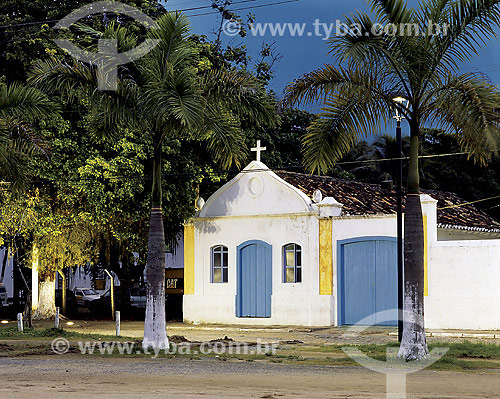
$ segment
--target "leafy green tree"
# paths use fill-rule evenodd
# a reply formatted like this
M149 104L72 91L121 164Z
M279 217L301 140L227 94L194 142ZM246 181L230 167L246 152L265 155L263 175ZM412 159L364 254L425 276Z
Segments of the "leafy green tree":
M36 319L46 319L55 316L55 278L57 271L67 268L85 264L95 257L95 247L91 241L95 241L93 228L86 214L82 212L75 212L75 206L68 207L57 198L42 192L35 206L35 223L30 233L32 246L31 257L31 264L36 265L40 277L39 288L39 295L37 302L37 309L33 316Z
M16 260L15 264L23 281L24 288L28 294L26 304L24 311L24 318L27 322L28 326L31 326L31 289L21 267L25 262L19 260L25 252L22 247L24 241L24 237L28 237L36 224L36 208L37 197L36 192L28 194L23 190L21 197L20 192L14 192L9 188L0 188L0 247L4 247L6 251L4 256L0 278L1 283L5 275L5 269L7 258L14 257Z
M331 39L331 54L341 63L339 67L328 65L299 79L288 87L286 100L290 103L324 100L325 104L321 117L312 124L305 139L305 165L309 171L327 171L364 135L379 133L380 121L389 122L396 107L408 121L410 128L410 155L408 177L408 192L405 211L404 240L405 315L403 336L399 356L408 360L420 359L428 354L424 325L424 260L423 225L419 192L419 143L421 136L421 128L427 124L437 123L448 131L458 131L460 147L483 165L491 156L490 149L496 149L498 139L500 91L477 73L458 74L457 62L468 60L488 37L494 36L500 20L499 2L495 0L422 1L417 9L408 8L403 0L370 0L373 14L380 25L375 25L370 14L359 12L345 18L351 29L346 35ZM409 100L408 109L393 101L395 93ZM420 34L405 31L408 26L418 26Z
M301 139L305 136L307 129L311 122L315 119L315 115L306 111L286 108L280 112L280 122L279 126L264 127L263 129L256 129L250 124L244 124L243 128L245 132L245 140L247 148L255 146L256 140L261 140L267 149L262 155L263 162L271 169L277 169L284 168L299 171L303 171L301 151ZM254 159L256 153L252 153L247 156L246 162L248 162Z
M245 16L233 10L232 7L234 0L208 0L211 4L213 9L219 13L220 17L219 26L212 32L214 36L214 40L209 40L206 35L198 36L193 36L193 39L204 45L206 52L206 57L208 62L217 69L234 67L241 69L253 74L266 86L274 75L276 63L282 59L282 55L276 51L275 43L263 43L257 58L250 55L247 47L244 42L249 30L255 22L255 16L250 12ZM232 22L235 28L239 26L239 31L237 35L242 41L236 43L232 40L228 44L224 45L224 30L225 26L228 22Z
M121 76L117 92L95 93L96 72L94 68L75 62L71 65L54 61L38 64L33 73L32 82L43 86L48 90L71 93L84 87L92 92L92 114L89 120L92 131L109 136L118 132L120 126L138 130L149 137L152 154L152 174L151 215L149 227L146 275L147 298L146 317L143 346L147 347L164 348L168 343L165 326L164 287L164 230L162 214L162 150L166 139L203 140L221 166L228 168L234 163L239 164L245 152L243 137L239 124L240 118L261 122L271 123L275 116L273 103L252 76L228 70L210 70L200 73L197 68L199 51L189 39L189 21L181 14L166 14L158 19L159 30L151 31L150 37L159 40L159 44L146 56L133 65L136 73L127 68ZM109 26L105 33L119 39L121 27Z
M0 40L0 77L5 76L8 82L26 82L29 69L39 60L56 56L60 59L69 59L69 55L65 54L56 44L53 40L60 37L70 38L83 47L89 44L89 37L80 34L76 30L62 32L52 29L56 22L77 9L94 1L90 0L68 0L63 2L48 0L2 0L2 12L0 16ZM163 6L156 0L121 0L121 3L125 3L135 7L150 16L157 16L165 12ZM101 16L85 18L85 23L97 29L105 25L108 19L113 20L113 15ZM134 24L129 18L121 18L122 24L127 25ZM138 33L138 27L133 30Z
M37 137L35 130L37 121L42 120L58 113L58 107L44 94L32 87L28 87L17 84L0 84L0 178L4 183L11 183L14 190L25 188L29 177L28 162L29 158L37 154L43 153L43 142Z
M97 135L89 133L89 97L84 90L72 92L73 101L62 100L62 117L40 122L40 136L45 138L45 148L48 158L31 160L23 158L26 168L33 171L36 186L40 188L41 203L57 205L50 224L46 216L51 212L37 213L37 223L46 223L54 231L60 229L67 239L70 226L77 231L84 224L92 234L89 251L97 256L93 263L117 271L121 278L141 278L147 250L147 234L148 222L145 216L150 203L151 176L146 172L152 168L152 152L148 136L136 130L119 129L117 141L111 144ZM20 24L0 31L0 35L6 33L0 41L0 73L5 75L7 81L26 80L27 71L39 60L53 57L61 62L71 62L71 58L55 45L53 38L69 38L81 47L95 52L96 40L103 37L101 30L108 26L107 32L113 32L117 26L117 15L89 17L84 20L87 25L77 25L69 31L55 31L48 27L56 22L38 25L37 21L61 19L75 9L91 1L75 1L62 4L42 0L37 2L7 1L4 8L7 12L0 17L3 25ZM169 159L162 167L162 174L184 174L162 180L162 191L169 204L163 213L167 239L173 242L184 220L193 214L197 188L205 174L204 184L221 179L209 173L214 169L213 159L204 155L206 145L203 141L187 143L167 137L163 146L163 156ZM53 271L75 266L69 259L56 265L45 261L44 255L58 246L42 236L38 236L37 256L39 260L40 286L45 285L45 279L53 284ZM132 47L144 39L145 33L128 18L120 18L121 29L115 34L120 36L120 52ZM139 8L150 16L161 15L165 10L155 1L123 1ZM51 317L54 308L53 295L44 296L54 290L40 290L40 297L47 311L38 313L40 317ZM18 243L23 243L25 252L31 252L33 237L30 231L25 231ZM70 209L82 218L70 225L61 209ZM210 54L208 43L206 51L197 46L200 51L198 69L203 71L204 59L201 53ZM60 238L47 227L47 236L56 241ZM140 258L134 258L132 253L138 253ZM15 206L6 201L7 208ZM27 194L22 197L23 201L29 198ZM59 99L58 93L51 98Z

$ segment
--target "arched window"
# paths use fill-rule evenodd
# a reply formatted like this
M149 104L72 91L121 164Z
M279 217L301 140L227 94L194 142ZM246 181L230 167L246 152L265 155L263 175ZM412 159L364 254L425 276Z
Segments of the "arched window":
M283 245L283 264L284 268L283 281L285 283L298 283L302 282L302 267L301 246L297 244L291 244Z
M228 283L228 247L220 245L211 248L211 283Z

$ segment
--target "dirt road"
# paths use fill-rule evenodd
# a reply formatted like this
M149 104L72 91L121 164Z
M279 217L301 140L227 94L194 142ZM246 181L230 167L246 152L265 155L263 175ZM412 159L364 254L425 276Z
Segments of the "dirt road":
M0 358L0 397L9 399L24 398L44 399L49 398L146 398L347 398L385 398L385 376L359 368L285 365L262 362L250 362L209 360L110 358L72 355L54 356L40 357ZM407 398L500 398L500 372L460 373L423 371L408 377Z

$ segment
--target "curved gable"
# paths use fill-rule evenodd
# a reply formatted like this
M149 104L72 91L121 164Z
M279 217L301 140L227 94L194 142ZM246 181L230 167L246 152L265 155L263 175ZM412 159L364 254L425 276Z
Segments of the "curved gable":
M311 206L312 201L302 192L282 179L270 170L262 162L252 161L243 171L213 194L207 201L199 215L201 217L239 216L252 215L264 215L308 212L312 210Z

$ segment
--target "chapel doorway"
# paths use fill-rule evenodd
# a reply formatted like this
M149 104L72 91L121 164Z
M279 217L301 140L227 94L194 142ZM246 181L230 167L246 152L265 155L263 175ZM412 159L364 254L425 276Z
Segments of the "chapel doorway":
M245 242L237 247L237 283L236 306L236 317L244 317L267 318L271 317L272 275L272 246L262 241L254 240Z

